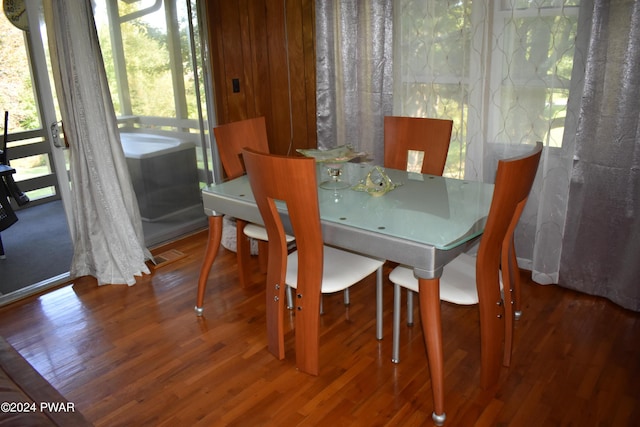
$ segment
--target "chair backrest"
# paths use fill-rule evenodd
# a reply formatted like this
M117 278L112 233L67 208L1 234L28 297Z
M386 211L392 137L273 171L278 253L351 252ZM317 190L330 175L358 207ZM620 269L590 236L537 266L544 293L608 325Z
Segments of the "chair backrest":
M302 157L290 157L266 154L250 149L243 149L243 156L252 191L267 231L269 243L267 278L267 301L271 304L276 295L283 302L288 252L284 229L275 204L276 199L285 202L296 242L298 257L298 270L297 298L305 298L299 305L304 305L305 310L296 312L296 325L307 324L317 328L317 324L302 322L301 316L309 316L313 319L318 318L310 314L319 312L323 265L323 244L317 190L316 165L315 159ZM282 333L282 322L283 310L276 310L278 318L273 320L268 317L267 322L277 322L280 326L276 329L280 332L278 354L284 354L284 341ZM304 353L305 345L304 340L296 338L296 353L299 357ZM308 295L305 291L310 288L318 290L318 294ZM304 332L301 337L310 336ZM278 292L273 291L274 287L278 287ZM319 343L313 343L316 348Z
M526 155L503 160L499 160L496 175L494 191L489 213L478 251L478 261L487 266L486 262L490 260L495 267L496 284L500 265L500 256L503 240L510 237L506 235L513 220L518 220L524 203L528 197L535 178L542 150L542 143L538 142L532 152Z
M217 126L213 129L217 145L223 168L228 179L232 179L245 174L245 168L241 157L242 149L246 147L254 149L260 152L269 152L269 148L265 121L264 117L259 117Z
M403 170L407 169L408 150L424 151L424 159L422 165L422 173L441 176L444 170L452 133L453 120L408 117L386 116L384 120L384 166L391 168Z
M511 245L513 231L523 209L534 181L542 151L542 143L538 142L532 152L523 156L498 161L494 192L484 232L481 239L476 262L476 282L478 293L481 323L502 321L503 314L499 280L499 273L503 256L504 245ZM497 350L500 346L488 345L482 351L482 359L494 360L499 359L499 355L490 353ZM494 374L483 371L481 380L483 383ZM503 330L498 326L494 328L487 328L487 330L498 331ZM490 340L500 341L502 337L489 337Z

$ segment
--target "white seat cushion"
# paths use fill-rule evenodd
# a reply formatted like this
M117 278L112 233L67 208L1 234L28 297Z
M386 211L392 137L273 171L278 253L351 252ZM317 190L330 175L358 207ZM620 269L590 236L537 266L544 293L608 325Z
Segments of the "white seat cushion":
M463 253L445 266L443 273L440 279L440 299L442 300L461 305L470 305L478 303L478 297L476 285L476 257ZM412 269L403 266L399 266L394 269L388 277L391 281L411 290L417 293L419 287L417 278L415 277ZM501 286L502 288L502 280L500 276Z
M331 293L343 290L363 279L375 271L384 264L384 261L371 258L327 246L324 246L324 256L322 286L321 293ZM287 263L286 284L294 288L297 288L298 260L297 250L288 255Z
M252 223L248 223L243 230L245 235L251 238L264 241L268 241L268 237L266 229L262 226ZM295 240L293 236L285 235L287 242L289 243Z

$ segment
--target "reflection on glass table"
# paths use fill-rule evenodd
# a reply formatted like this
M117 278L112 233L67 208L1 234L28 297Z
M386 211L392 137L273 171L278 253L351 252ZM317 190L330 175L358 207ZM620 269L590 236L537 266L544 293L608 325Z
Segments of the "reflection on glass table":
M349 183L341 179L343 166L343 163L325 163L325 167L327 168L327 173L330 179L323 181L319 184L319 187L324 189L337 191L336 190L346 189L350 187Z
M329 150L307 149L297 149L297 151L307 157L314 157L319 164L323 164L330 179L322 181L319 185L320 188L335 191L349 188L352 185L341 178L344 164L357 158L366 158L366 153L362 152L355 152L349 145L344 145Z

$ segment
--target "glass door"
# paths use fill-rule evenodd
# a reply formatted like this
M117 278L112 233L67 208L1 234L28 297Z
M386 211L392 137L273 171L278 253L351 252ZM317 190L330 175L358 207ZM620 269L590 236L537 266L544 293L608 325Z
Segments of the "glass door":
M202 55L202 41L197 20L198 1L192 0L161 1L157 0L125 1L121 0L94 0L94 16L111 94L118 120L122 144L140 209L146 245L150 247L207 226L201 199L201 188L212 182L210 133L207 121L206 93Z
M141 210L146 245L150 248L207 226L206 217L202 208L200 188L212 182L214 170L208 117L213 117L211 89L207 82L203 43L207 36L200 36L202 25L198 13L203 4L200 0L178 0L169 2L160 0L93 0L94 15L125 155ZM26 1L28 22L18 29L3 14L0 18L0 91L1 109L9 111L7 146L11 165L16 169L15 180L31 201L23 206L13 205L19 216L18 222L0 233L5 245L6 259L0 261L0 294L0 305L35 289L59 284L67 279L73 250L69 224L73 224L70 199L71 195L68 171L68 155L58 123L59 117L51 82L46 36L41 1ZM22 289L16 295L12 289Z
M7 161L16 171L12 178L25 197L11 199L11 205L18 218L17 222L0 233L5 253L4 259L0 259L0 304L9 302L49 286L54 286L68 279L73 247L68 225L71 220L69 182L67 172L66 152L61 141L56 137L57 121L41 30L39 2L25 2L27 10L21 15L27 18L14 23L7 16L11 17L11 9L0 15L0 68L2 87L0 94L0 106L3 116L3 134L0 149L4 147Z

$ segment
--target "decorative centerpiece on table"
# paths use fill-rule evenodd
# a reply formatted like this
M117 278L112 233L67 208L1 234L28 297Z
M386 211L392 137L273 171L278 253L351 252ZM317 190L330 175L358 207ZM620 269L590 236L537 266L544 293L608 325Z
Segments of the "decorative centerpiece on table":
M351 184L341 179L342 171L344 163L360 158L367 159L367 154L363 152L355 152L349 145L345 145L326 150L312 149L297 149L296 151L305 156L315 158L318 163L322 163L327 169L327 173L331 179L321 182L319 186L324 189L335 190L345 189L351 187Z
M386 173L383 168L379 166L376 166L368 172L367 176L352 188L353 190L366 192L374 197L381 196L396 188L402 184L398 183L394 183Z

